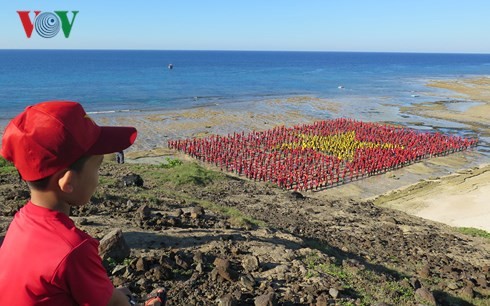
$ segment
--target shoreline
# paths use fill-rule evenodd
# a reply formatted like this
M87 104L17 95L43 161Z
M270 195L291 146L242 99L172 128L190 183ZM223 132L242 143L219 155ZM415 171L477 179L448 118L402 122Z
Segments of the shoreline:
M471 227L480 229L490 232L490 206L486 205L490 194L490 164L485 164L471 169L461 170L451 174L441 177L430 178L414 184L390 191L373 199L375 204L380 206L404 211L412 215L439 222L452 226L459 227Z
M464 107L455 110L447 106L455 101L414 103L411 107L399 106L399 113L419 116L423 118L433 118L464 124L477 135L483 137L484 146L478 149L452 154L448 156L429 159L394 171L318 192L307 192L307 195L317 198L337 198L363 200L373 200L381 206L394 208L416 216L454 226L473 227L490 231L490 218L480 217L490 214L482 203L490 194L490 181L487 177L488 170L476 175L480 179L471 179L476 185L469 190L467 184L444 183L465 178L476 170L489 168L490 156L480 153L486 149L490 129L486 123L486 114L490 114L490 94L488 99L484 99L480 91L486 90L482 84L482 88L465 92L465 100L458 100ZM321 114L330 118L341 117L344 107L338 102L306 96L292 98L266 100L264 105L258 106L256 101L246 112L237 107L223 110L219 106L201 107L188 110L166 112L148 115L143 121L152 122L148 125L153 127L152 132L165 131L160 140L193 137L203 137L214 134L268 129L277 125L291 125L321 120ZM152 148L128 153L129 162L142 162L157 163L164 162L166 157L190 158L167 149L166 145L156 146ZM470 87L475 83L486 84L489 78L438 81L437 86L445 86L446 90L454 90L456 96L462 85ZM460 204L463 199L465 203L472 200L470 214L464 214ZM418 193L406 201L408 194L412 193L411 186L416 186ZM438 187L427 183L435 179L442 182ZM315 111L306 112L300 106L307 105ZM390 199L388 195L398 193L397 199ZM430 185L430 192L420 186ZM489 111L480 116L482 109ZM427 86L436 86L431 82Z
M428 159L406 167L318 192L307 192L308 196L319 198L336 198L361 200L371 200L379 198L380 205L397 209L432 220L455 226L476 227L490 231L490 217L487 222L479 222L477 216L490 213L475 204L472 208L476 216L465 218L460 224L447 215L448 211L458 212L458 200L474 198L479 203L490 196L490 179L472 180L477 182L474 190L464 191L469 187L464 184L443 184L434 188L434 192L421 192L411 197L408 204L399 199L407 198L402 194L411 192L410 186L420 186L435 179L445 181L447 176L465 177L465 173L475 168L489 167L490 159L490 93L486 87L490 87L490 78L430 81L426 86L449 90L451 99L446 101L420 102L415 101L409 106L375 104L375 109L370 111L383 117L383 123L398 124L418 127L425 130L430 129L438 130L445 127L445 122L451 122L453 131L463 130L481 137L482 143L478 149L455 153L447 156ZM139 112L94 113L90 115L101 125L133 125L139 130L138 140L126 153L126 162L131 163L162 163L169 157L191 160L191 158L167 148L167 140L195 137L205 137L212 134L222 134L265 130L280 125L289 126L342 117L355 111L351 104L347 105L332 100L308 96L281 97L262 101L238 102L231 105L209 105L180 110ZM391 199L388 195L394 192L398 193L397 199ZM479 177L485 178L488 171L484 171ZM371 115L359 113L359 117ZM441 201L451 204L442 205ZM458 107L450 106L458 103Z

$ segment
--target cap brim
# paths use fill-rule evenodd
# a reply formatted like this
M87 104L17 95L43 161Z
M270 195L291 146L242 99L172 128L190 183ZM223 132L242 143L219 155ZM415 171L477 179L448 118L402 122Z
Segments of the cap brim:
M136 139L137 135L137 130L133 127L100 126L101 131L98 139L94 145L85 153L88 155L100 155L112 153L121 151L127 148L133 144Z

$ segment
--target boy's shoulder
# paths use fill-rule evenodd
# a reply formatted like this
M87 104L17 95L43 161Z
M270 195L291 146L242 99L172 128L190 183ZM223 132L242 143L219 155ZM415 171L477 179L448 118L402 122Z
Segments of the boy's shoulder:
M14 221L9 229L8 234L14 236L14 241L23 241L26 239L31 239L36 241L25 241L41 247L44 246L52 250L56 249L62 251L67 252L88 240L97 243L96 240L86 233L77 228L73 220L63 213L40 207L28 202L19 212L14 219ZM29 230L31 233L24 232Z

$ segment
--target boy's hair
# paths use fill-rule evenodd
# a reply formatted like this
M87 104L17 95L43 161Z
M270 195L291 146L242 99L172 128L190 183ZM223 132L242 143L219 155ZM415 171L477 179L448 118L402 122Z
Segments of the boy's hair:
M13 162L24 181L33 182L33 187L42 187L44 183L39 182L59 171L69 167L83 156L108 154L124 150L134 143L138 131L133 127L98 126L88 115L79 103L67 101L49 101L29 106L21 113L10 121L5 130L2 141L1 155L7 160Z
M42 191L46 190L49 184L49 182L52 176L48 176L48 177L38 180L34 181L26 181L26 183L30 189L32 189ZM69 170L72 170L76 172L80 172L82 170L85 163L90 157L91 156L83 156L68 167Z

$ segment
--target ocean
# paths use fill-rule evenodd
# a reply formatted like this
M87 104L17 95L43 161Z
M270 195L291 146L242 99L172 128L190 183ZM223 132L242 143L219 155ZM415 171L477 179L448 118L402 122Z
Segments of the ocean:
M409 119L400 114L397 107L411 104L451 99L451 92L426 86L428 81L483 76L490 76L490 54L437 54L403 53L317 52L191 51L66 50L0 50L0 127L5 126L8 121L28 105L47 100L69 100L81 102L89 114L122 114L126 116L131 113L189 109L201 106L210 106L222 108L247 109L251 104L258 105L263 101L299 96L309 96L337 102L344 104L342 116L360 120L397 122L417 129L437 129L443 132L455 132L469 137L476 136L462 124L423 118L424 124L412 115ZM489 152L490 138L482 138L483 150ZM328 114L321 113L322 118L329 119Z
M114 51L84 50L0 50L0 120L7 120L19 112L27 105L47 100L72 100L81 102L89 112L105 112L182 109L211 104L230 105L237 102L254 101L300 95L308 95L340 101L355 101L360 104L379 103L379 101L400 105L416 102L432 101L448 96L444 91L424 87L428 80L457 78L490 75L490 54L435 54L387 53L313 52L256 52L224 51ZM169 63L173 65L173 69L168 68Z

